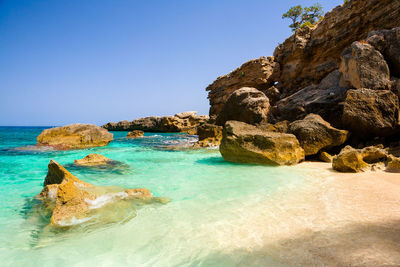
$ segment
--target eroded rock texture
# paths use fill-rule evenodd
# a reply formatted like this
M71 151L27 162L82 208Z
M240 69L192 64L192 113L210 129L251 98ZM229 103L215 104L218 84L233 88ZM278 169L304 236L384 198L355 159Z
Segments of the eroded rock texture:
M40 145L51 146L57 149L65 150L72 149L80 149L101 146L105 146L113 140L113 134L108 132L107 130L98 126L89 124L73 124L61 127L57 127L44 130L37 138L37 144Z
M221 111L218 115L216 119L216 124L223 126L226 121L232 120L245 122L251 124L257 124L262 123L267 121L269 109L270 108L269 99L260 91L254 88L245 87L240 89L239 89L232 93L223 107Z
M233 162L273 165L292 165L304 160L305 154L298 141L294 135L269 131L267 131L263 128L236 121L228 121L224 127L223 136L220 147L221 154L225 160Z
M210 92L208 96L210 103L210 109L209 116L217 116L221 111L226 101L233 92L243 87L252 87L264 92L273 85L279 76L279 65L275 62L273 57L261 57L261 58L248 61L235 70L228 74L218 78L205 89Z
M349 46L356 41L365 40L370 32L374 30L391 29L400 25L400 1L386 0L353 0L337 7L325 15L324 19L316 26L312 28L304 28L298 31L283 43L277 47L274 53L275 60L279 63L281 69L279 81L284 96L288 96L311 84L317 84L328 74L339 67L340 61L340 56L345 48Z

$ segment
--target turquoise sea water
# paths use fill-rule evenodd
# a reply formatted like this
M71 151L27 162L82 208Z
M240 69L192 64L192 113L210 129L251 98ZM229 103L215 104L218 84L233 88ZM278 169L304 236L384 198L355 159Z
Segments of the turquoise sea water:
M252 253L252 242L259 245L269 241L267 237L251 229L243 230L242 223L250 216L256 216L254 207L258 207L283 188L300 186L307 175L288 167L280 168L226 163L221 157L217 149L176 149L195 141L197 137L181 134L158 134L146 133L145 138L129 140L125 138L127 132L114 132L114 140L106 147L68 151L37 150L34 146L43 127L0 127L0 266L207 266L222 266L266 264L274 262L273 256ZM43 225L32 219L29 215L33 197L40 192L50 158L57 161L82 180L99 186L114 185L129 188L146 187L156 196L168 197L172 200L164 205L149 204L137 208L137 216L128 221L80 231L69 231L50 235L43 231ZM74 159L79 159L90 153L98 153L124 164L113 169L93 169L77 168L72 165Z

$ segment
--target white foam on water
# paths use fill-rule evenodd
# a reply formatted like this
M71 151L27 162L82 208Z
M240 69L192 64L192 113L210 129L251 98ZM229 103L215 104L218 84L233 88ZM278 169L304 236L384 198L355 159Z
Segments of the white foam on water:
M71 220L67 220L58 222L58 225L63 226L69 226L78 225L88 221L92 219L92 217L88 217L80 219L76 219L75 215L74 217L71 218Z
M100 208L109 203L116 200L117 199L123 199L127 197L128 195L127 193L122 191L123 192L112 193L106 194L96 198L97 199L90 200L92 199L85 199L86 203L90 204L89 205L89 209L96 209Z

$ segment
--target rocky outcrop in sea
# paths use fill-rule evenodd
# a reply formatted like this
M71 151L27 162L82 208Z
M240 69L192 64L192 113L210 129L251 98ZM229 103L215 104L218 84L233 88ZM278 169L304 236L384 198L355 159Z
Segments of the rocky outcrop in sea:
M164 117L155 116L142 118L131 121L121 121L116 123L110 122L102 126L104 128L110 131L129 131L140 130L146 132L188 132L194 134L197 132L197 127L202 124L207 122L209 119L209 117L205 115L197 115L197 112L193 111L175 114L174 116L162 116Z

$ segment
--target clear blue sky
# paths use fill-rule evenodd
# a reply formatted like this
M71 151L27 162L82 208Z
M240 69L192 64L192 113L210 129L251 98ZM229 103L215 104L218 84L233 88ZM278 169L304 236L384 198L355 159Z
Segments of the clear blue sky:
M201 113L208 114L208 101L205 87L220 75L228 73L249 59L272 55L275 47L291 34L288 20L282 20L281 15L291 6L298 4L311 5L316 0L281 0L277 1L259 0L140 0L0 0L0 125L60 125L78 122L101 124L109 121L132 120L139 117L154 115L168 115L187 110L197 110ZM319 0L326 11L343 2L343 0Z

